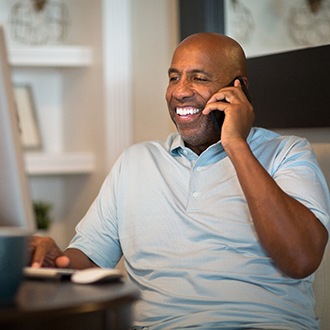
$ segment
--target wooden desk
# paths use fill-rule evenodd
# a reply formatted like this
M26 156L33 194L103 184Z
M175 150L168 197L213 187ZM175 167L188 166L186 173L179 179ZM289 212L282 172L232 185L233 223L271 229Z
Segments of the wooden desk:
M132 320L132 305L139 297L139 291L133 286L125 281L113 283L88 285L84 285L74 284L68 281L60 282L27 280L22 283L17 296L16 303L12 306L4 307L0 308L0 329L21 330L56 330L72 330L76 329L83 330L112 329L116 330L129 328Z

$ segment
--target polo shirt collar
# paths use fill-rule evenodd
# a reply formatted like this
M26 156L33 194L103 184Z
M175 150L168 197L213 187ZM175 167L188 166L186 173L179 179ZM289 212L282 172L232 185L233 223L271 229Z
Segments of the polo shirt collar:
M209 165L214 163L227 156L225 152L220 141L210 146L199 156L189 148L184 145L184 142L179 134L176 134L170 144L170 153L175 157L183 157L187 158L190 162L198 162L200 166L203 165Z

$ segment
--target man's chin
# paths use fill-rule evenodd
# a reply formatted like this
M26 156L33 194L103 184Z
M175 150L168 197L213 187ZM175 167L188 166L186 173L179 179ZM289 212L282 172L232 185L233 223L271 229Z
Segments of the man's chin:
M181 132L180 130L178 131L180 135L185 143L185 145L190 146L198 146L203 143L202 142L200 137L197 133L193 133Z
M210 145L219 141L220 137L218 137L216 132L214 131L212 125L212 131L210 131L204 130L201 134L201 130L196 130L190 129L188 130L177 127L178 132L187 146L193 146L198 147L208 145Z

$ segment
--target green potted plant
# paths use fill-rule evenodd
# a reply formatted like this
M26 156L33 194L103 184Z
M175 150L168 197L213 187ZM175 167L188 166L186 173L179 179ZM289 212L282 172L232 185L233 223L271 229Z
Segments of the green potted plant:
M45 201L40 200L36 201L33 201L33 205L35 216L37 228L39 230L48 230L51 224L52 220L50 216L50 211L51 211L53 207L52 203L50 203Z

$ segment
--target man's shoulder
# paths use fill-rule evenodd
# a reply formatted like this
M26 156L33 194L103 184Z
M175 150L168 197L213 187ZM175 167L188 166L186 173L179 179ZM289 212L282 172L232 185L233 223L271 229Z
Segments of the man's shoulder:
M298 136L291 134L281 134L277 132L270 130L262 128L253 128L250 133L248 140L251 150L257 154L274 154L278 155L283 154L299 152L303 151L304 153L307 152L308 154L312 153L312 148L310 142L306 138Z
M295 134L285 134L268 129L256 127L253 127L250 133L248 138L249 142L253 142L257 141L260 143L264 143L268 141L273 142L294 144L297 143L304 143L304 145L307 141L306 138L294 135Z
M272 130L264 128L258 127L253 127L250 132L249 137L248 139L251 140L259 139L268 140L279 138L281 135L278 133Z
M163 140L156 140L144 141L133 144L127 148L125 149L124 153L127 154L133 154L148 153L167 152L169 151L173 142L177 137L177 134L173 133Z
M171 145L171 140L170 136L165 140L160 140L146 141L140 142L133 144L125 149L122 154L121 157L127 160L127 158L132 159L132 158L136 158L140 159L142 158L146 159L146 157L156 157L169 152Z

